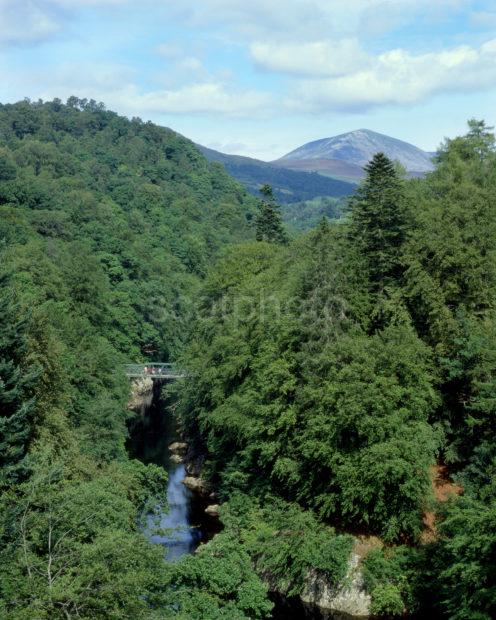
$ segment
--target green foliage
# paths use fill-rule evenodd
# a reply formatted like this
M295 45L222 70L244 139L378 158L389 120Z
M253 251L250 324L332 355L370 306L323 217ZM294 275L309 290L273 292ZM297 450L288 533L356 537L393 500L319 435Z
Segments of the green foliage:
M229 532L221 532L209 543L201 547L195 556L186 556L177 563L172 564L167 568L169 590L164 607L168 612L167 617L192 620L214 620L225 618L240 620L269 618L272 604L267 597L267 588L253 570L250 557L238 539Z
M13 618L156 618L164 616L168 580L161 550L150 545L139 531L141 513L161 500L167 482L162 469L129 461L126 453L129 383L121 368L125 362L150 358L166 360L179 351L190 327L189 310L206 268L225 243L250 236L254 203L227 175L209 165L190 142L171 131L135 119L130 121L105 110L102 105L73 97L66 106L59 101L0 105L0 314L0 463L2 467L0 506L0 617ZM268 607L263 588L254 585L253 606ZM238 604L251 616L249 591ZM237 564L235 557L226 570Z
M390 541L403 533L418 535L421 525L421 515L430 487L428 472L436 445L436 439L427 421L430 410L436 402L428 353L423 346L408 330L391 328L371 338L353 336L339 339L336 344L325 348L326 367L324 375L315 375L315 369L320 360L314 359L315 366L310 366L307 381L301 396L306 412L301 435L301 452L303 460L301 468L302 484L300 495L315 506L327 517L337 512L346 520L367 525Z
M265 505L261 507L244 495L234 494L227 505L223 507L222 518L228 529L236 532L243 546L253 559L257 572L263 575L274 590L293 596L302 593L306 579L311 572L321 575L331 584L337 584L344 579L352 546L352 536L336 535L333 529L320 524L310 512L302 510L299 506L275 499L269 499Z
M325 217L331 220L337 220L343 216L348 200L347 198L318 197L311 200L287 204L282 206L282 214L283 220L289 229L298 232L306 231L317 226L320 220Z
M441 539L435 564L437 577L441 590L441 607L453 620L488 620L494 617L496 609L496 490L493 476L489 487L484 490L485 499L477 499L468 495L459 499L448 508L441 526Z
M287 243L287 235L283 227L282 218L279 212L279 206L276 204L272 189L269 185L265 185L259 190L264 198L261 202L259 206L260 211L256 219L256 237L258 241L264 241L278 243Z
M382 153L377 153L365 168L366 178L350 202L351 213L350 236L354 245L364 260L364 265L374 289L381 291L388 284L397 280L401 275L402 269L401 260L403 243L405 242L407 225L407 212L404 197L403 184L393 163Z
M313 235L291 248L263 256L261 247L245 248L229 255L205 286L208 292L214 285L223 292L222 303L212 296L199 323L187 360L193 374L185 389L186 418L196 422L209 451L209 473L227 497L235 488L259 494L270 488L317 510L325 518L338 518L343 523L369 527L390 539L420 533L422 510L431 487L428 472L438 441L427 420L437 401L430 351L407 326L393 326L369 338L353 321L353 301L348 304L344 295L350 283L335 274L341 243L335 243L329 226L324 222Z
M0 329L0 489L22 477L27 452L34 430L35 400L35 388L38 376L36 367L29 358L27 314L23 316L20 306L14 300L11 289L7 287L8 280L5 275L0 275L0 314L2 321Z
M382 616L402 616L406 610L409 614L419 613L421 605L423 583L428 571L424 550L401 545L394 548L375 548L367 554L363 563L363 573L366 586L371 595L373 613Z
M372 590L371 595L372 596L371 611L374 615L385 616L400 616L404 610L402 598L397 586L390 584L387 584L378 586Z
M209 165L190 142L173 132L136 119L129 121L97 105L75 99L70 107L55 102L0 105L0 143L3 172L0 179L0 202L12 209L13 220L3 234L8 235L12 262L36 247L50 270L59 272L73 304L104 332L116 348L135 358L151 353L157 358L165 359L177 353L189 327L184 322L190 300L195 294L198 281L222 244L250 235L250 219L254 213L254 204L227 175ZM28 239L22 239L20 228L25 222L29 228Z
M257 214L253 200L216 165L207 163L192 144L172 131L106 111L102 104L73 97L64 105L59 101L0 105L0 257L3 275L0 281L0 455L2 470L0 505L0 616L14 619L35 618L267 618L271 610L265 583L289 594L301 593L306 577L314 571L335 584L344 579L352 540L331 527L378 534L389 543L409 543L372 552L363 564L374 613L391 616L433 608L450 619L483 619L495 616L495 475L496 253L496 157L494 136L482 121L470 121L468 135L445 142L437 156L437 169L424 180L405 181L385 155L377 154L367 168L367 176L351 203L350 217L336 225L323 219L314 230L289 243L270 187ZM171 565L139 534L139 518L150 504L160 502L165 481L160 469L129 462L125 450L128 384L121 370L124 361L175 358L181 353L189 378L177 387L179 413L195 447L206 454L204 473L226 502L223 513L225 531L194 555ZM437 539L418 547L425 509L432 508L431 467L437 459L456 467L465 494L435 511Z
M82 618L109 618L149 617L147 598L151 594L161 573L163 564L160 552L149 545L135 527L138 511L151 490L156 490L159 482L163 493L166 474L151 470L138 463L129 463L121 468L116 464L99 470L87 461L55 461L41 453L33 464L34 472L30 479L19 487L15 496L5 496L2 525L8 539L2 547L0 582L0 612L4 618L64 618L76 615ZM152 475L147 483L148 470Z
M208 452L206 472L226 499L238 490L267 500L272 494L314 510L322 519L350 529L378 534L388 541L420 541L425 510L433 511L431 467L437 459L456 466L466 494L443 511L439 505L435 510L438 540L419 548L401 546L372 554L365 564L375 612L391 616L432 609L448 617L487 618L494 614L494 526L493 519L494 435L496 219L493 206L496 193L495 138L483 122L470 121L468 135L446 142L437 155L437 169L425 179L406 181L388 159L378 153L367 168L367 177L352 200L350 218L337 226L322 222L316 229L285 247L241 246L234 249L219 263L206 282L200 317L185 358L193 377L182 390L182 415L199 446ZM296 567L290 583L301 584L303 548L294 540L286 547L283 536L272 548L271 528L267 529L260 561L279 577L278 588L292 587L277 570L283 564ZM300 519L290 511L294 523Z

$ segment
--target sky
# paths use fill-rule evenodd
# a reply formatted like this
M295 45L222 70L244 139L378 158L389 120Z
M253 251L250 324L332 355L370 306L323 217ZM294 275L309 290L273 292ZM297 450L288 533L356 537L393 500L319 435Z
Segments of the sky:
M0 103L14 102L27 97L33 100L67 99L71 95L105 102L108 109L168 126L197 142L220 151L273 160L304 143L365 127L434 151L443 139L465 133L467 118L484 118L489 125L496 124L496 0L0 0Z

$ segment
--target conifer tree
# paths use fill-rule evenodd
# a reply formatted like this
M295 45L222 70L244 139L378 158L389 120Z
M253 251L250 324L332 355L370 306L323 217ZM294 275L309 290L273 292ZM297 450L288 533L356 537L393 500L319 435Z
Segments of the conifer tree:
M401 252L406 233L406 213L402 182L392 161L383 153L377 153L365 167L366 177L351 203L351 218L350 237L365 261L372 287L378 293L401 276Z
M496 143L495 137L493 132L494 128L486 125L485 121L481 120L471 119L468 121L469 131L466 137L466 142L473 150L480 160L484 160L491 152L494 152Z
M256 220L256 239L259 241L266 241L270 243L278 243L282 244L287 243L288 239L283 225L279 207L276 203L271 185L266 184L261 187L260 192L263 198L260 204L260 210Z
M14 301L5 276L0 276L0 315L2 319L0 326L0 480L0 486L8 484L20 476L29 440L31 436L35 402L31 392L37 375L36 370L26 362L28 345L27 338L27 319L19 317L19 307Z

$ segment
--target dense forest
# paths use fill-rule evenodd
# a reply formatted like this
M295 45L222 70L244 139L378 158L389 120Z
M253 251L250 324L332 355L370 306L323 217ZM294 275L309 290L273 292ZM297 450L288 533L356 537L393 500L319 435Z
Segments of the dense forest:
M170 130L118 116L93 101L70 98L66 104L57 101L0 105L0 561L0 617L16 620L54 618L132 618L198 620L271 618L269 587L291 596L301 594L309 571L317 571L333 584L344 580L349 556L357 538L377 541L362 563L375 615L432 614L457 620L490 620L496 613L496 441L494 436L496 352L496 158L494 134L481 122L470 121L468 135L445 142L438 151L435 171L423 179L406 180L385 155L377 154L367 167L367 175L338 221L321 220L313 229L291 240L269 186L258 204L216 164L207 162L192 143ZM149 544L139 528L144 513L163 504L164 471L129 458L126 451L129 387L121 365L144 360L181 360L189 376L170 390L192 445L205 459L202 475L221 498L224 529L208 544L175 563L164 562L162 549ZM454 490L441 498L434 481Z
M345 212L348 201L348 198L317 197L311 200L307 200L290 204L282 205L281 210L282 217L289 230L297 234L315 227L323 218L332 220L341 218Z
M496 157L494 136L482 122L471 121L467 136L448 141L439 148L435 171L424 179L406 181L385 155L377 154L366 168L367 176L349 204L347 217L332 226L324 219L314 230L290 243L281 242L279 232L228 250L205 281L198 323L184 358L194 378L181 388L182 413L201 450L208 453L205 473L227 502L237 494L270 504L276 497L306 509L339 532L377 537L383 542L364 559L364 570L372 595L372 610L379 614L434 613L459 620L493 618L496 612L496 443L495 439L496 287ZM452 495L433 492L440 477L441 487L454 489Z

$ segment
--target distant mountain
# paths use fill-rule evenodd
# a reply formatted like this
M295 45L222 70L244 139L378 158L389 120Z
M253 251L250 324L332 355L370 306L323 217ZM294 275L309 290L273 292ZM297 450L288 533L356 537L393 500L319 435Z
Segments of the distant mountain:
M363 168L376 152L382 151L390 158L400 162L411 176L419 176L433 170L432 153L428 153L406 142L375 132L365 129L355 131L307 143L272 163L277 166L300 171L315 171L321 174L355 181L363 177Z
M263 184L268 183L273 187L277 200L282 204L289 204L313 199L317 197L331 197L338 198L352 194L356 187L356 182L326 177L314 171L305 171L293 170L252 158L234 155L228 155L200 145L195 145L209 161L221 163L229 174L240 182L254 195L259 195L259 189Z

